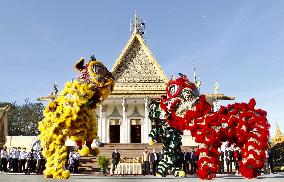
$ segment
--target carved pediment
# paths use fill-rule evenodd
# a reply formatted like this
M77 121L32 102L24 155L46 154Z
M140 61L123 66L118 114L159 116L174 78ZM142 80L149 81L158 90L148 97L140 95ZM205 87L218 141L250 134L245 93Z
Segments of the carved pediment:
M136 105L131 115L127 116L130 117L143 117L138 110L137 106Z
M107 116L109 117L118 118L118 117L122 118L122 117L119 113L117 107L115 106L111 114Z
M165 82L165 78L164 78L159 74L157 69L153 62L147 54L147 52L139 42L137 38L135 38L133 42L128 49L123 57L122 57L120 66L113 72L113 76L114 76L116 81L119 82Z
M117 83L152 83L150 84L157 83L166 83L168 80L160 66L155 59L152 54L150 50L144 41L139 34L133 34L126 46L119 57L116 61L112 69L112 73Z

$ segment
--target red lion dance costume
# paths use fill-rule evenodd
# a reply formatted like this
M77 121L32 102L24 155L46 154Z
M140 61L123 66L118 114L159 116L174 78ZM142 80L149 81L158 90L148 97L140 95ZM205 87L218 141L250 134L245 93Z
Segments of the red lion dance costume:
M254 99L251 99L249 103L237 103L224 107L223 105L217 112L213 112L211 105L206 100L204 95L200 95L196 85L188 80L187 76L182 76L177 79L170 80L166 88L166 96L163 96L160 106L166 113L166 120L170 126L182 131L185 130L190 130L192 135L197 143L199 143L199 157L197 174L202 179L211 179L215 177L218 170L220 152L217 149L221 147L222 143L228 141L229 145L234 144L241 149L242 160L240 162L240 171L241 175L247 178L254 178L260 175L260 169L263 168L266 157L265 151L268 149L269 129L270 126L266 117L266 111L254 108L256 103Z

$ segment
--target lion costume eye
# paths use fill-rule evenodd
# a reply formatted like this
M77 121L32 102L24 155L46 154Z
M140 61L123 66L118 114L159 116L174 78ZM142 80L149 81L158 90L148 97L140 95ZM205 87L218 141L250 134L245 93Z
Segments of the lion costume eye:
M103 73L104 66L103 68L102 65L96 64L92 66L92 68L95 74L100 75Z
M88 70L91 76L95 78L101 77L105 77L105 76L107 72L105 66L100 62L96 61L92 61L90 62L89 62L88 66Z
M168 96L171 97L175 97L173 96L177 95L178 90L179 86L177 84L173 84L168 87L169 88L168 91Z
M106 75L107 73L107 71L105 67L101 62L97 61L90 61L88 64L88 69L89 75L90 75L93 82L99 85L99 82L100 84Z

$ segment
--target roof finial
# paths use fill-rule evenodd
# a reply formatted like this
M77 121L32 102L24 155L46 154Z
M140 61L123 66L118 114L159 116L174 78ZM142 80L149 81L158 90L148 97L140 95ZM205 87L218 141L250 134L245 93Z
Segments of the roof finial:
M136 13L136 9L135 11L134 20L134 33L137 33L138 27L138 18Z
M276 127L275 136L278 136L276 137L281 136L282 136L282 132L277 122L276 123Z
M194 78L194 83L195 83L197 79L196 78L196 72L194 62L195 60L193 58L194 71L193 69L194 73L193 71L193 78L194 76L193 80Z
M134 21L131 21L131 33L134 34L138 34L144 38L145 30L145 23L141 18L140 21L137 15L135 10L134 19Z
M219 87L218 82L216 79L214 86L214 94L218 94Z

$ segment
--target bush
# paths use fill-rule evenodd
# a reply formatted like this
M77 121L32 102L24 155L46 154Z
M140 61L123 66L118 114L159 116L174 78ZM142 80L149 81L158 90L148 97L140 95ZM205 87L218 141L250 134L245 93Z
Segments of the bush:
M98 164L100 168L105 168L110 164L109 159L105 156L99 156L98 160Z

